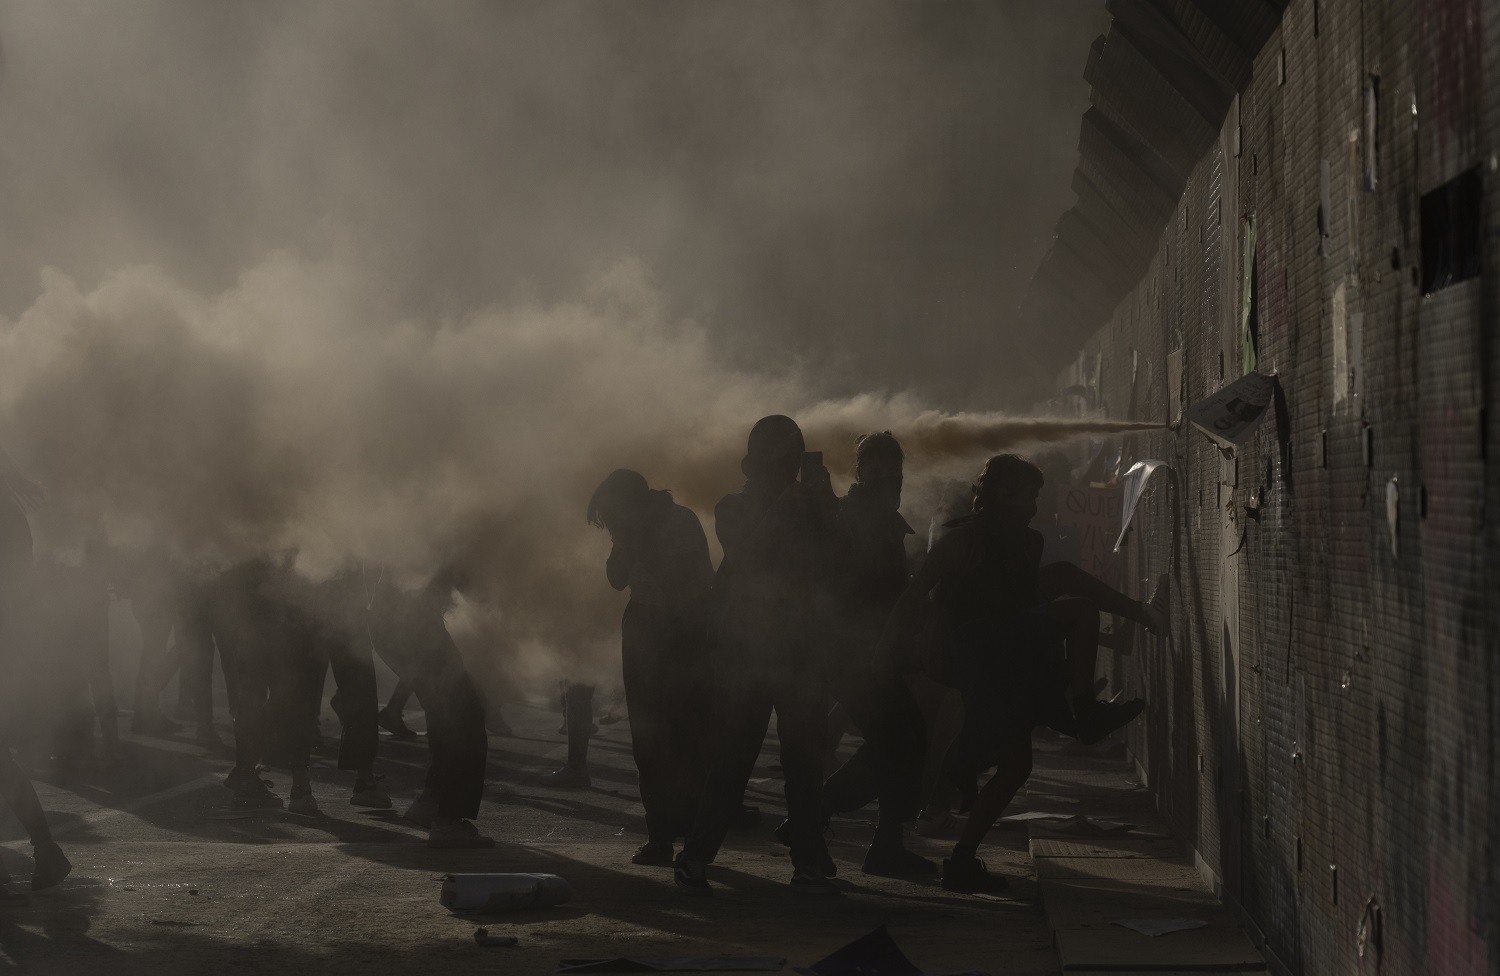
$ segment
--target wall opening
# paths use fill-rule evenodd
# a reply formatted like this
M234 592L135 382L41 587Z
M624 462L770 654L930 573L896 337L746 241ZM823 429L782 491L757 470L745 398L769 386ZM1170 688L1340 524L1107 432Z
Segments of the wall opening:
M1476 167L1422 196L1421 205L1422 294L1429 295L1462 281L1476 277L1481 273L1482 191L1480 169Z

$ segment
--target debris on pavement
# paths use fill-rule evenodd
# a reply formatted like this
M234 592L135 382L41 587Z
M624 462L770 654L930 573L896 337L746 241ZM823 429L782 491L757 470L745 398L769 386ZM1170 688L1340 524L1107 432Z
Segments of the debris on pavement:
M553 907L567 902L572 895L567 880L554 874L538 873L464 873L443 875L439 903L455 912L504 912Z
M805 976L927 976L906 957L883 925L868 934L846 945L810 967L795 971ZM988 976L977 970L943 976Z
M620 957L605 959L564 959L559 964L557 973L694 972L721 972L780 971L787 961L782 957L757 956L717 955L713 956L654 956Z
M1058 823L1038 824L1039 828L1049 833L1083 836L1114 836L1128 833L1136 829L1136 825L1112 821L1095 819L1083 816L1074 816L1061 819Z
M1115 919L1111 924L1127 928L1146 936L1157 937L1175 932L1207 927L1208 923L1202 920L1179 917L1173 918L1149 919Z
M518 938L514 936L490 936L488 929L482 927L475 930L473 937L476 944L482 947L513 947L518 945Z

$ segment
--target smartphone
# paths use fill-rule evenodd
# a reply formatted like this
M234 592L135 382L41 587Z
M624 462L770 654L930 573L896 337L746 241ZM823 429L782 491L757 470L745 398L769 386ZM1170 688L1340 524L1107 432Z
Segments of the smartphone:
M808 480L810 472L818 472L823 466L823 453L819 451L804 451L801 456L800 471L800 479L804 482Z

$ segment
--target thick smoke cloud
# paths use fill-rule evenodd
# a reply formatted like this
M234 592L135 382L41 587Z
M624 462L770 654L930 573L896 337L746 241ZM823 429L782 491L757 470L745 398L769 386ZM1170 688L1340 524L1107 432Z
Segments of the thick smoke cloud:
M1082 53L1103 12L1080 2L1070 18L1037 4L441 3L56 3L0 3L0 204L0 441L48 492L48 507L126 547L154 546L219 563L265 549L293 548L313 576L366 560L414 581L460 554L481 567L475 597L518 638L566 655L607 647L619 601L598 579L606 539L583 524L583 502L611 467L634 466L702 512L736 482L745 429L763 413L792 412L838 468L860 430L897 429L929 477L970 474L976 457L1008 444L1062 435L984 413L1004 393L1003 324L1067 194Z

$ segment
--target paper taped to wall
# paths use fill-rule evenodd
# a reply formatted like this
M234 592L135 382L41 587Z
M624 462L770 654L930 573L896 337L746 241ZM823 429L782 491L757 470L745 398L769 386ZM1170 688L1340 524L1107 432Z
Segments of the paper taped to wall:
M1274 393L1274 382L1272 378L1257 372L1247 374L1209 397L1190 406L1186 414L1188 421L1211 436L1234 446L1238 446L1248 439L1265 415Z

